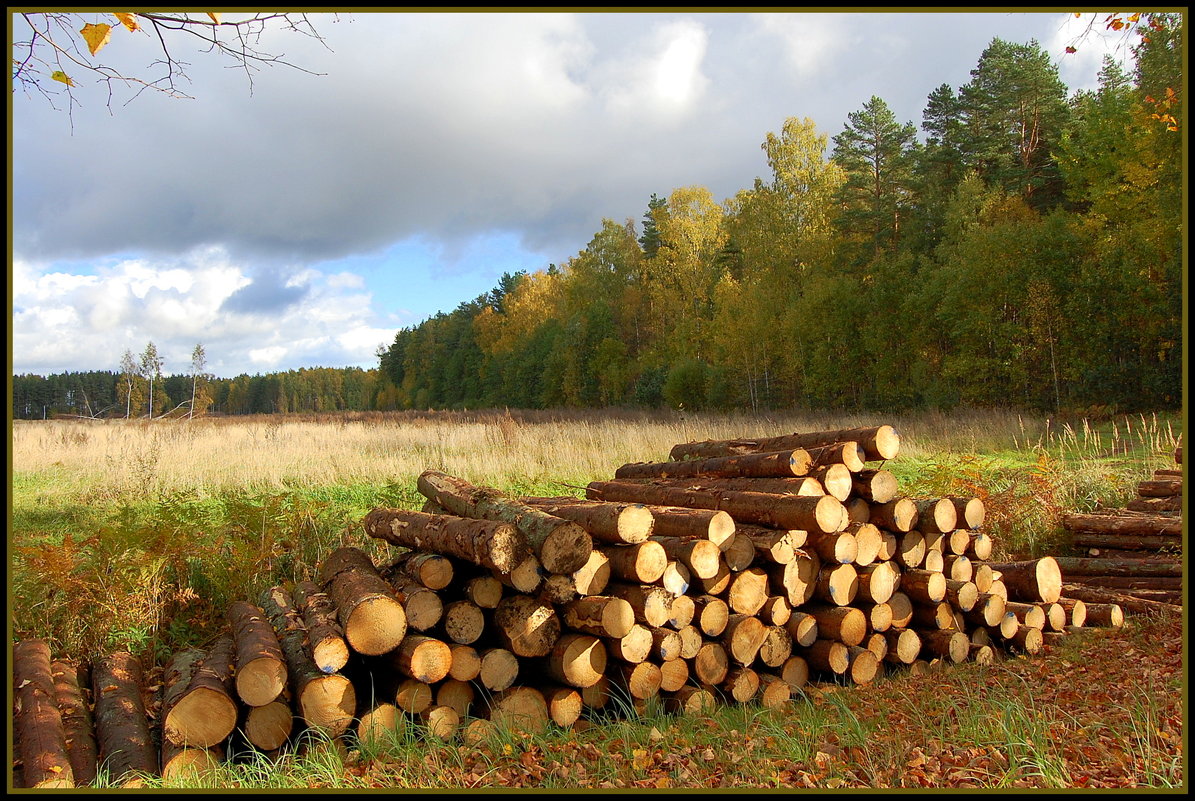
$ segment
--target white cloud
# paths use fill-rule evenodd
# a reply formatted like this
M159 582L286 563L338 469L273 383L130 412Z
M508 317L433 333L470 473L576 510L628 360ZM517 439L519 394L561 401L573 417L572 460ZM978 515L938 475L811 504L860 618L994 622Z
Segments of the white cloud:
M696 20L681 20L657 26L645 46L647 52L640 56L607 63L598 73L599 86L608 111L620 117L632 116L638 121L665 120L672 121L694 110L711 84L702 71L710 33Z
M842 15L812 14L760 14L753 17L760 31L783 42L785 58L796 72L795 79L806 80L823 75L832 67L838 54L848 49L854 37L850 33L850 20Z

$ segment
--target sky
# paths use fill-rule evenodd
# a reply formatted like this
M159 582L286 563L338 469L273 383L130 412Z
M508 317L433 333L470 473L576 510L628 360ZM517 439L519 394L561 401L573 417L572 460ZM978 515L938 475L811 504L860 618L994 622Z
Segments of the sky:
M901 122L920 124L926 97L941 84L962 87L993 37L1019 43L1036 40L1054 59L1069 90L1093 89L1104 52L1125 53L1122 38L1095 32L1066 54L1092 19L1067 12L921 13L714 13L697 10L665 13L361 13L309 16L318 38L270 26L256 44L298 68L277 64L249 73L179 37L170 40L171 56L186 63L188 100L112 87L73 67L74 99L13 89L10 116L11 367L14 375L118 369L122 355L155 343L169 374L187 373L196 344L203 344L208 372L221 377L319 367L374 367L396 332L489 292L505 272L544 270L581 252L606 219L641 221L651 196L698 184L723 200L770 174L760 144L789 117L809 118L830 138L874 95L883 99ZM118 26L96 59L135 77L156 78L154 39ZM28 28L13 14L10 43L28 40ZM117 23L113 16L94 13L80 21Z

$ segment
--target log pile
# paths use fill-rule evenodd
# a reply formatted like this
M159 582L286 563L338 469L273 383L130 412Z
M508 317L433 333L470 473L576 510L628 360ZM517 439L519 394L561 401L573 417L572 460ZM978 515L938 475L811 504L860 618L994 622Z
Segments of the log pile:
M1090 597L1116 601L1126 608L1140 612L1156 609L1158 604L1181 605L1183 576L1182 567L1183 537L1181 448L1180 444L1174 452L1175 468L1157 469L1150 479L1138 482L1138 497L1122 509L1103 510L1095 514L1065 514L1062 523L1077 548L1083 550L1088 558L1068 560L1067 578L1078 587L1074 592Z
M784 706L808 681L872 682L886 671L964 662L991 663L1003 650L1032 654L1079 626L1122 624L1121 607L1065 593L1058 560L994 564L981 501L972 497L904 497L883 462L898 455L899 438L890 425L769 438L678 444L667 462L624 465L611 480L590 483L585 497L514 497L429 469L417 486L427 500L422 511L376 508L362 520L366 535L395 547L379 564L359 548L344 546L324 557L314 580L270 588L253 602L233 603L224 632L207 645L174 654L148 707L137 659L122 653L95 662L90 683L71 664L50 662L48 645L35 641L14 651L20 763L29 786L71 786L92 780L98 759L118 782L134 783L145 774L202 771L247 749L269 754L294 745L306 729L334 738L349 732L362 739L386 735L402 719L424 727L433 737L471 741L496 725L538 732L548 725L572 726L587 709L641 709L654 697L675 714L706 714L717 702Z

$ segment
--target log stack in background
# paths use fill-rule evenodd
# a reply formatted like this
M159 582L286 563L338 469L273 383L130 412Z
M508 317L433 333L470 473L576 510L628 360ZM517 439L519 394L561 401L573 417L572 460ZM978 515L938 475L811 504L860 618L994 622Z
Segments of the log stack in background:
M436 737L469 741L496 725L538 731L550 723L571 727L586 710L639 710L654 696L675 714L707 714L714 704L755 702L781 708L810 680L870 682L890 670L968 661L988 664L1004 650L1029 654L1082 625L1121 625L1121 607L1064 597L1058 560L994 564L981 501L973 497L915 498L904 496L883 462L897 455L901 441L891 425L765 438L678 444L667 462L623 465L611 480L590 483L585 497L515 497L429 469L419 479L423 511L376 508L362 521L366 535L396 547L380 564L356 547L343 547L325 556L314 580L268 589L259 599L230 606L227 630L204 648L184 650L170 659L149 713L141 695L140 665L126 653L99 660L90 683L72 666L57 662L50 677L48 645L33 644L14 652L22 704L16 720L26 781L53 787L90 781L98 759L132 783L142 774L202 771L247 749L270 754L295 745L306 730L333 739L349 730L362 739L383 736L404 718Z
M1066 514L1062 524L1071 534L1073 545L1086 551L1088 558L1068 560L1067 576L1076 587L1072 595L1117 602L1131 611L1148 611L1159 608L1159 604L1181 606L1183 575L1182 563L1183 541L1181 448L1180 444L1174 452L1175 468L1157 469L1152 478L1138 482L1138 497L1122 509L1103 510L1095 514Z

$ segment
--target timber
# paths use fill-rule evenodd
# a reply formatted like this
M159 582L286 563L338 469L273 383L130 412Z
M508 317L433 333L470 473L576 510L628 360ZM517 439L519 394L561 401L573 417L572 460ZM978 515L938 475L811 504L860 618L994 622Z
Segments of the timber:
M235 690L240 699L249 706L260 706L270 703L281 694L287 685L287 665L276 633L260 607L245 601L236 601L229 607L228 614L236 647Z
M13 677L15 689L16 712L14 716L14 727L18 738L24 784L28 788L67 789L75 787L76 780L68 751L62 716L57 702L49 644L44 640L32 639L18 642L13 648Z
M349 658L349 649L344 637L343 629L337 619L335 605L327 594L321 591L313 581L305 580L295 584L294 597L302 616L312 657L319 669L326 673L336 673L345 667Z
M750 477L797 477L807 475L812 465L811 455L803 449L791 449L772 452L752 453L684 461L652 462L626 464L616 469L614 479L659 478L691 478L700 477L723 478Z
M1167 516L1110 514L1106 515L1084 514L1065 514L1063 518L1063 527L1069 531L1087 534L1106 534L1152 536L1156 537L1181 535L1183 530L1182 520Z
M510 573L531 554L530 547L524 534L508 522L478 519L397 509L377 508L368 513L362 522L366 534L394 545L455 557L503 573Z
M85 688L86 682L82 675L81 666L60 660L51 662L51 674L54 684L55 701L60 712L68 757L76 786L84 786L92 784L96 778L98 765L98 748L95 738L95 728ZM24 679L20 678L15 682L18 687ZM17 651L14 645L14 660ZM14 679L16 665L14 661Z
M645 541L653 532L655 521L651 511L642 504L606 503L569 497L524 497L522 501L550 514L579 524L596 540L609 544L633 544Z
M350 547L341 547L327 556L320 568L321 585L336 606L338 619L345 633L346 640L352 649L364 655L380 655L396 648L407 631L406 616L402 605L395 596L391 587L382 577L368 556L361 550Z
M92 675L95 724L100 763L105 766L111 780L125 786L137 786L143 776L156 774L159 768L158 751L151 736L147 711L142 697L143 669L140 661L129 652L116 652L99 659L93 666Z
M167 666L163 681L165 688L161 716L164 740L176 745L204 749L210 748L226 740L236 727L238 711L233 689L233 676L235 661L235 644L231 635L222 635L207 650L189 649L176 654Z

